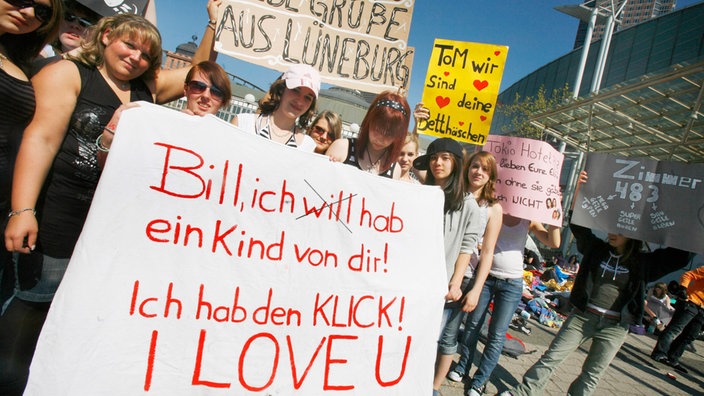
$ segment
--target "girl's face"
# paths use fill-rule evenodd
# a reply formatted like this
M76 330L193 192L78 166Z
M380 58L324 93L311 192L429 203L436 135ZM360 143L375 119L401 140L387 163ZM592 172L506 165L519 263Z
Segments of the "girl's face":
M454 162L453 155L448 152L439 152L430 156L429 161L429 169L436 181L436 185L443 185L451 175L454 168Z
M394 137L385 135L382 131L380 131L373 127L369 128L369 145L373 150L377 151L384 150L392 145L394 141Z
M0 2L0 34L8 33L11 34L24 34L32 32L39 28L44 21L35 14L45 15L48 7L50 19L51 15L51 10L52 6L50 0L35 0L36 6L29 6L22 8L13 5L4 0ZM42 11L37 12L35 7L39 7Z
M106 47L104 51L104 65L116 78L127 81L138 77L148 70L151 61L149 45L127 36L112 39L108 39L109 32L105 32L102 37L103 43Z
M304 87L300 87L292 89L285 88L278 108L293 119L296 119L309 110L315 98L315 93L310 88Z
M315 152L320 153L324 153L329 147L335 138L334 133L331 126L325 118L321 117L315 124L310 127L309 134L315 142L316 146Z
M87 15L85 15L78 10L67 10L64 15L64 17L61 21L59 27L59 40L62 47L62 51L67 52L79 47L86 36L89 27L95 23L87 18Z
M417 145L412 141L405 144L402 149L397 162L403 171L406 172L410 170L412 166L413 161L417 155Z
M218 88L213 85L209 77L201 71L197 71L194 75L189 83L185 84L184 92L187 99L187 103L186 108L196 115L200 116L217 113L218 109L221 107L224 93Z
M489 182L490 178L490 172L488 168L482 163L480 159L476 158L471 162L468 171L469 187L471 191L476 191L482 188Z
M609 245L613 247L617 252L622 253L625 248L626 244L630 239L620 234L616 234L608 233L607 238Z

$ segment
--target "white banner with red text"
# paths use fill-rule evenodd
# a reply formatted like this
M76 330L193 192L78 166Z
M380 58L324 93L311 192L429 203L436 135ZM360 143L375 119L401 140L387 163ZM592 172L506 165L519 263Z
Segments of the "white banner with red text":
M295 394L398 395L430 393L441 314L447 289L442 234L443 195L440 189L385 179L315 154L301 152L242 131L214 117L196 117L148 104L124 112L89 214L65 276L52 305L32 363L27 395L248 394L285 395Z

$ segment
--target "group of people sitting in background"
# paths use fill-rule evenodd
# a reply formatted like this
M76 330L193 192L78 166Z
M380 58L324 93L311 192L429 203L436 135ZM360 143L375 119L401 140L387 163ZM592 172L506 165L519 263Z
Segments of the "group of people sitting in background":
M5 0L0 5L0 33L0 86L3 115L0 119L0 210L7 211L2 266L0 333L0 394L14 395L23 393L37 340L54 295L63 276L84 223L122 112L138 101L165 103L186 96L186 113L197 117L215 113L229 102L232 93L229 78L215 60L213 48L217 12L222 0L207 0L209 21L190 68L161 70L161 37L155 26L143 17L129 14L102 16L74 1L48 0ZM456 378L468 377L482 324L492 310L488 336L477 370L469 381L468 395L481 395L498 361L509 323L520 301L523 288L523 253L529 232L551 249L561 246L560 227L509 216L497 201L494 190L498 172L496 160L489 152L466 153L459 143L448 138L435 139L421 157L417 134L408 132L411 119L429 116L421 103L412 111L403 94L382 91L370 104L355 138L342 138L342 118L332 111L316 111L321 79L314 67L298 64L286 69L259 101L257 113L237 115L232 121L239 129L296 149L323 154L336 161L379 176L440 188L444 194L444 244L448 287L440 329L433 387L436 394L450 371L455 353L462 352L460 361L453 371ZM586 339L593 340L582 374L570 387L570 393L591 394L624 340L629 325L649 311L658 325L666 316L655 308L662 294L653 292L645 306L645 284L686 264L687 252L663 248L647 254L641 251L641 242L612 233L604 242L587 229L569 224L584 258L581 266L563 267L576 281L570 299L575 308L544 356L529 370L511 394L539 394L555 368ZM658 270L643 270L657 263ZM675 352L664 359L677 360ZM664 361L659 353L653 359ZM587 182L583 173L579 183Z

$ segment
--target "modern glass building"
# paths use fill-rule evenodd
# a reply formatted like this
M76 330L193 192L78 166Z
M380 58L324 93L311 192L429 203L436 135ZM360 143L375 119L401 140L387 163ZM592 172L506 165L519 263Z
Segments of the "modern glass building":
M568 110L585 112L584 106L598 103L603 115L608 112L617 114L621 118L606 120L616 127L624 125L623 131L616 128L603 131L613 137L626 134L627 125L651 129L651 133L659 130L664 134L681 133L688 143L702 143L701 151L698 155L680 158L686 162L704 162L703 121L701 115L702 87L704 77L704 3L699 3L614 33L606 61L601 86L597 95L590 94L591 82L595 75L597 59L600 48L600 41L595 42L590 46L577 102L563 107ZM571 91L574 87L583 48L578 48L536 70L503 91L498 98L499 109L492 122L492 134L510 134L510 121L500 110L500 105L512 103L517 94L522 98L534 97L542 85L548 94L567 85ZM570 145L579 147L580 138L574 136L581 131L575 124L568 125L572 120L584 122L585 118L575 117L571 120L566 117L543 118L538 121L552 136L565 141ZM621 103L605 104L599 97L621 99ZM568 130L559 131L561 126L569 126ZM592 130L599 125L590 124ZM654 143L646 140L642 144Z

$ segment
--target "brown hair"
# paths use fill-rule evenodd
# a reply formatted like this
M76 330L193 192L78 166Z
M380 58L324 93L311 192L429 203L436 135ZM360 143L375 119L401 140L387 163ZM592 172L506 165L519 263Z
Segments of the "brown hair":
M404 144L408 129L410 118L410 108L406 100L402 95L389 91L385 91L377 95L372 102L360 126L360 130L356 144L356 149L357 153L361 153L365 151L369 142L369 137L370 129L373 128L386 136L391 136L394 138L384 162L380 164L380 173L387 171L397 160ZM403 110L384 103L394 102L400 106Z
M132 14L118 14L103 18L95 25L82 46L82 50L77 56L72 58L92 67L103 66L105 46L101 40L105 33L109 41L125 37L147 44L149 48L149 67L140 78L147 80L154 79L157 72L160 68L161 63L162 43L160 34L156 27L146 19L140 16Z
M61 0L50 0L52 10L52 14L48 21L43 22L36 30L23 34L16 34L6 33L0 36L0 42L7 52L8 58L24 70L37 55L45 45L49 43L56 35L58 31L60 22L63 15L63 6Z
M220 108L228 105L232 95L230 79L224 69L216 63L211 61L203 61L190 68L185 79L185 84L189 83L198 72L200 72L209 78L214 86L221 90L224 94L224 95Z
M277 80L272 83L267 94L258 101L259 108L258 110L261 114L266 115L273 113L279 106L284 92L287 89L285 81L282 74ZM298 117L297 126L298 127L306 131L310 120L313 116L316 110L317 102L317 96L314 96L313 100L308 110Z
M318 114L313 120L310 124L311 127L315 125L320 119L325 119L331 127L331 131L333 139L334 140L341 138L342 124L342 119L340 115L334 112L329 110L325 110Z
M465 187L469 187L470 183L469 176L469 172L471 168L471 165L475 160L479 162L481 166L487 169L489 174L489 179L482 189L480 195L477 199L478 203L487 203L488 205L492 205L496 202L495 193L495 183L498 173L496 160L492 153L484 151L479 151L471 154L467 160L463 175L465 184Z

